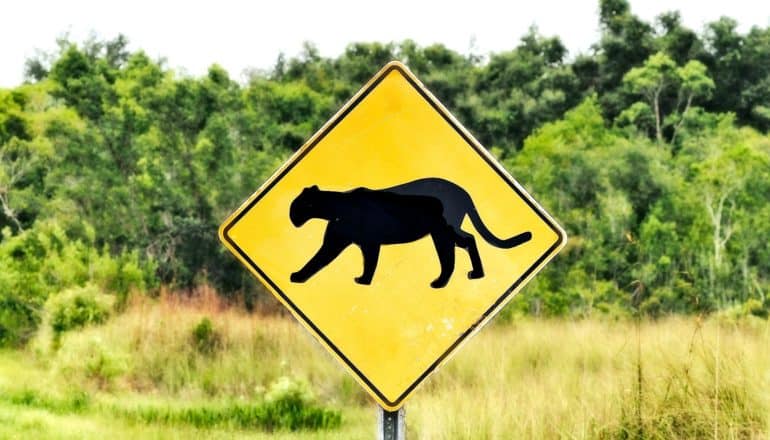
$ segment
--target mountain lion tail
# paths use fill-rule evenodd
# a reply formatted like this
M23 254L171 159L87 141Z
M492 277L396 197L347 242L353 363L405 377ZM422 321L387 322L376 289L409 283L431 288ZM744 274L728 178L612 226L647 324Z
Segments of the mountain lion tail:
M486 241L495 247L509 249L527 242L532 238L531 232L527 231L506 239L497 238L486 226L481 219L475 207L471 207L468 211L468 215L475 228Z

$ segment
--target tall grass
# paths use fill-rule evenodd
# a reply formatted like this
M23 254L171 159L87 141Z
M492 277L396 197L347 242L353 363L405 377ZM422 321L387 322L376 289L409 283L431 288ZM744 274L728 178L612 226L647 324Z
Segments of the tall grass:
M637 356L636 331L632 322L565 321L530 321L486 332L462 352L429 385L430 392L422 392L415 399L409 414L412 432L420 438L712 438L716 431L720 438L764 438L768 433L768 416L770 409L770 354L765 348L770 339L766 322L758 326L728 325L682 318L671 318L661 322L644 322L639 329L641 356ZM721 363L721 378L716 382L716 359ZM716 335L721 330L721 349L716 351Z
M598 438L615 439L646 438L767 438L770 434L770 326L762 319L743 321L673 317L658 321L635 322L602 320L523 320L488 326L422 386L407 404L407 428L411 438L428 439ZM213 292L203 289L193 300L167 296L157 301L134 299L123 314L102 325L65 334L58 349L51 348L42 335L37 343L36 374L26 373L27 379L45 377L45 392L36 397L22 381L3 380L2 375L13 369L0 362L0 417L3 405L30 406L61 414L99 414L128 421L134 426L189 426L199 429L251 429L275 385L283 380L298 384L306 402L331 418L315 427L342 427L328 433L333 438L367 438L373 435L374 405L340 367L291 319L247 313L220 303ZM342 418L327 412L313 401L342 409ZM12 398L3 399L1 393L16 387Z
M254 398L264 393L270 384L282 377L293 377L316 384L315 390L321 400L339 402L361 399L358 389L350 390L348 395L340 394L339 389L349 389L348 379L330 359L326 359L311 337L298 329L296 323L282 317L248 314L239 308L229 307L222 303L213 291L203 288L193 297L187 299L172 295L153 301L138 297L133 300L128 311L103 326L89 328L77 333L65 335L58 350L49 352L52 366L62 378L86 387L115 391L155 391L168 395L189 398L220 397ZM46 347L42 341L37 347Z
M319 407L309 406L299 400L283 399L277 402L268 402L257 404L231 403L223 405L198 405L181 408L177 406L146 406L130 408L115 408L113 412L117 415L133 421L148 424L185 424L200 428L221 427L247 429L257 429L269 431L280 430L298 431L304 429L334 429L341 425L341 413Z

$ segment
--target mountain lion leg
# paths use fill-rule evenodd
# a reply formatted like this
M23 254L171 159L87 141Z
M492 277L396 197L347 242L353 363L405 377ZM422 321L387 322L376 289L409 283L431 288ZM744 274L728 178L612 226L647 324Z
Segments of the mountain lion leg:
M455 230L457 235L456 240L458 246L464 249L468 252L472 266L472 270L468 272L468 279L476 279L484 277L484 272L477 246L475 242L475 238L471 234L461 230Z
M455 241L453 236L451 227L446 226L442 226L437 230L432 232L431 235L438 255L441 268L441 272L438 278L431 282L431 287L436 288L442 288L448 283L449 279L452 274L454 269L455 257L454 253Z
M313 257L298 271L291 274L290 279L293 282L303 283L336 258L345 248L351 244L350 240L344 238L334 234L330 234L328 228L324 237L323 242L321 247Z
M363 267L364 265L363 273L360 277L356 277L355 281L360 284L365 285L370 285L375 272L379 256L380 246L376 244L365 244L360 246L363 254Z

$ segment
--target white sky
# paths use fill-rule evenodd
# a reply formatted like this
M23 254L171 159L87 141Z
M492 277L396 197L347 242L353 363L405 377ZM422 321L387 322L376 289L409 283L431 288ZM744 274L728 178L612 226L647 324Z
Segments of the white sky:
M170 67L195 75L203 74L209 65L216 62L224 66L234 79L241 79L246 68L270 68L281 51L290 56L300 53L303 41L314 41L323 56L337 56L348 43L358 41L400 41L408 37L423 45L439 42L463 53L485 54L513 48L531 24L536 24L544 35L559 35L573 54L587 50L597 39L598 0L537 0L524 2L497 0L449 1L393 0L368 4L362 1L329 0L313 1L286 0L254 1L212 0L165 1L161 0L106 1L92 0L10 0L0 6L0 87L11 87L22 82L24 61L35 54L36 49L53 51L57 37L67 32L74 41L83 41L91 32L102 38L112 38L122 32L129 38L132 49L143 48L152 58L165 57ZM726 15L736 19L744 32L754 25L770 26L770 2L757 0L631 0L633 12L649 21L665 10L680 10L686 25L700 32L705 23Z

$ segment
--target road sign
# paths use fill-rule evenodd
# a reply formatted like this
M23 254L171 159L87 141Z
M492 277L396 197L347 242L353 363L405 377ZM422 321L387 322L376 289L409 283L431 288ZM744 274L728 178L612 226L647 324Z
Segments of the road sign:
M430 93L403 64L392 61L378 73L290 159L225 221L219 230L223 243L360 382L385 409L398 410L413 390L512 298L563 246L567 236L556 223Z

